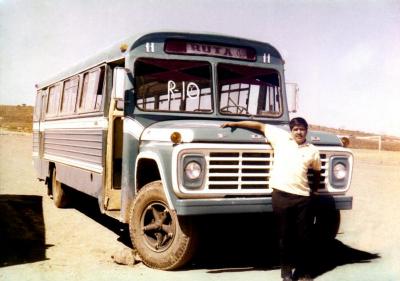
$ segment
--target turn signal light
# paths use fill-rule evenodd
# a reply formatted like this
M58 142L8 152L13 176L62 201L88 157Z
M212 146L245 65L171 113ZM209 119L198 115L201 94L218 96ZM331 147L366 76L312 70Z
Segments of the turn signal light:
M170 137L171 141L175 144L181 143L182 141L182 137L180 133L178 132L173 132Z
M344 147L348 147L350 145L350 141L349 137L342 137L340 138L342 143Z
M120 50L122 53L126 51L128 49L128 45L125 43L124 43L120 45Z

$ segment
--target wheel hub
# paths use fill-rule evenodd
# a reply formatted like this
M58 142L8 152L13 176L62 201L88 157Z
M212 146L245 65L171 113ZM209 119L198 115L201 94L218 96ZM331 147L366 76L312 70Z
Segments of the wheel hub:
M166 250L172 243L175 233L174 223L171 215L169 210L167 206L160 202L156 202L150 204L146 209L142 217L141 225L142 227L142 232L144 236L147 246L153 250L158 252Z

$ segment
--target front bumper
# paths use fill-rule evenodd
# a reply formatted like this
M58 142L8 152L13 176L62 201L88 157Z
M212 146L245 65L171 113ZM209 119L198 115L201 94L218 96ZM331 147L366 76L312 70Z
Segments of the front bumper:
M257 198L233 198L201 199L180 199L175 202L175 208L178 215L198 215L221 214L246 213L265 213L272 212L272 202L271 197L261 197ZM335 195L320 195L315 197L315 203L317 207L328 208L334 208L338 210L347 210L352 209L353 196Z

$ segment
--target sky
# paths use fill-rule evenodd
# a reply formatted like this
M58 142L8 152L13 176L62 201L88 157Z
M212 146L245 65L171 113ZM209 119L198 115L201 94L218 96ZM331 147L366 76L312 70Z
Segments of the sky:
M34 0L0 0L0 104L34 104L35 84L45 80L99 51L131 35L155 31L181 31L215 33L247 38L270 43L277 48L284 57L286 82L296 82L300 88L297 116L303 116L312 124L352 130L359 130L377 134L400 135L400 0L235 0Z

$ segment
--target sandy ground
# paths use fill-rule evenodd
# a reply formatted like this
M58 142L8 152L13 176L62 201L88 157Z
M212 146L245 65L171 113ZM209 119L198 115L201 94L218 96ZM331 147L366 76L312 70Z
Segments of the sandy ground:
M256 242L245 247L239 247L245 240L238 239L225 247L233 250L228 256L209 254L209 262L192 263L188 268L174 272L167 272L150 269L141 264L130 266L116 265L111 258L112 253L130 245L125 225L99 214L93 201L83 196L78 198L76 206L68 209L56 209L51 199L46 196L46 189L43 182L36 181L31 163L31 135L0 132L0 280L183 280L280 280L275 258L276 252L262 247L269 239L261 225L255 225L248 229ZM350 192L354 197L353 210L342 212L342 222L339 235L332 245L326 247L326 262L316 280L324 280L391 281L400 280L400 212L398 206L400 199L400 152L381 152L370 150L354 150L355 162L352 187ZM236 260L229 257L237 255Z

